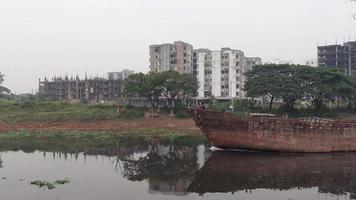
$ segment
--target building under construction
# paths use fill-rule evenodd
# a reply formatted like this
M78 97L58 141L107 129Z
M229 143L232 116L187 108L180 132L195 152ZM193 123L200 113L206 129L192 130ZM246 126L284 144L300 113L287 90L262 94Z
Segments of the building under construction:
M81 79L78 77L73 78L72 76L71 78L67 77L56 77L49 80L46 78L43 80L39 79L39 94L43 97L49 100L66 100L70 101L95 102L116 102L120 99L124 97L124 79L120 78L109 78L107 79L103 78Z

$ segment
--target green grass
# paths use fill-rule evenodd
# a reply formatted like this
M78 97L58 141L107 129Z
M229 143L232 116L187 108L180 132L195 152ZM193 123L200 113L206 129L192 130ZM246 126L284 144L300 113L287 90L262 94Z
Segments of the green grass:
M120 117L117 113L117 107L114 105L102 105L104 104L91 105L78 103L56 102L47 102L41 101L25 102L19 103L15 101L9 100L0 100L0 119L8 123L13 123L26 121L43 122L54 122L77 121L89 121L110 120L114 120ZM121 117L125 119L130 119L139 118L144 116L144 109L126 107L128 108L123 108Z

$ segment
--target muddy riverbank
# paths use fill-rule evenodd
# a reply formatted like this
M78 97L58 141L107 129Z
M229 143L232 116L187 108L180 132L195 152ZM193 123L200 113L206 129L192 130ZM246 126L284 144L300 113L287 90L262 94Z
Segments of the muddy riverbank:
M122 132L142 130L156 130L156 129L173 131L182 132L193 135L200 135L201 133L199 129L195 125L194 121L191 119L177 119L173 117L164 116L166 117L152 118L145 118L129 120L112 120L90 121L86 122L80 121L58 122L44 122L30 121L20 122L12 124L7 123L3 121L0 121L0 131L52 131L74 131L78 130L85 131L110 131L118 133Z

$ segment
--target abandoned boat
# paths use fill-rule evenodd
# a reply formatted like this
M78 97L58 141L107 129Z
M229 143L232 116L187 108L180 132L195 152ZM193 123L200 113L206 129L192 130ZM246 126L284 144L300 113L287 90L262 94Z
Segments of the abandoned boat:
M242 117L238 116L234 113L209 111L204 109L196 109L190 108L189 112L197 125L212 144L214 146L223 149L234 149L260 151L293 152L337 152L356 151L356 121L322 119L318 118L292 119L284 118L278 118L270 114L253 114L248 117Z

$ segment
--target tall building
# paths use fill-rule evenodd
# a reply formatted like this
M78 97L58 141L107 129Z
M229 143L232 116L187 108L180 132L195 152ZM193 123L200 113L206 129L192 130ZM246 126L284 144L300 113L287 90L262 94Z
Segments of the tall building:
M162 72L172 70L174 70L180 73L193 73L193 46L187 43L181 41L177 41L172 44L164 44L152 45L149 47L150 63L150 72Z
M239 97L241 98L245 96L243 89L244 84L245 80L244 72L246 71L246 63L247 59L242 51L229 48L222 48L221 50L213 51L206 49L200 49L194 50L194 64L197 70L197 77L199 82L198 97L205 98L212 96L224 98L232 98ZM252 60L256 60L255 64L259 63L260 59L250 59L251 63L250 67L252 67Z
M352 41L354 42L348 42L341 45L318 46L317 51L318 49L318 66L321 67L325 67L336 68L348 75L356 71L356 41Z

